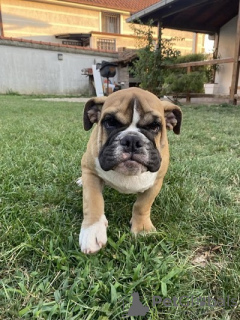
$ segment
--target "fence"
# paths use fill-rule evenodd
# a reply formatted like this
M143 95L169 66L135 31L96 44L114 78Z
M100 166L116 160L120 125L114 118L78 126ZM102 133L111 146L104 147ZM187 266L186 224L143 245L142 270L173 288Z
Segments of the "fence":
M234 63L234 58L227 58L215 59L211 60L199 61L183 63L176 64L169 66L166 67L172 69L179 68L185 68L187 69L187 73L190 73L192 68L195 67L210 65L219 65L223 64ZM233 82L230 86L230 92L228 95L214 94L194 93L182 94L178 94L178 97L181 98L186 97L187 102L190 102L191 98L194 97L211 97L228 99L231 101L236 100L240 100L240 96L237 93L237 91L238 87L235 88ZM240 61L240 57L239 60L237 61Z

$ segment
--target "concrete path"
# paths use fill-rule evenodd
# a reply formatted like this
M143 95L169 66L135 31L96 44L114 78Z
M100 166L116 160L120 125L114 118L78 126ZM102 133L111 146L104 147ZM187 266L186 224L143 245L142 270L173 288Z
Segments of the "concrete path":
M80 97L78 98L50 98L36 99L33 100L37 100L50 101L57 102L81 102L85 103L90 99L88 98Z
M228 103L229 102L228 99L222 99L204 98L191 98L191 102L190 103L186 103L186 99L179 99L179 101L182 105L195 104L203 104L207 105L216 104ZM55 102L72 102L85 103L91 98L89 97L70 98L64 97L66 98L52 98L34 99L35 100L51 101ZM170 101L169 100L165 98L161 99ZM239 101L238 104L240 103Z

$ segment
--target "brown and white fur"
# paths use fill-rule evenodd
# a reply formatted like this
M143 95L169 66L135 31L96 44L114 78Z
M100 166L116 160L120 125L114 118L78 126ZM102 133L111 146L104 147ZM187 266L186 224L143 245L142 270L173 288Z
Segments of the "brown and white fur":
M142 232L149 232L155 230L150 218L151 207L162 186L164 177L167 171L169 163L169 152L167 134L167 129L173 129L174 133L179 134L180 130L182 114L179 107L169 102L160 100L150 92L137 88L131 88L115 92L108 97L92 98L86 103L84 113L84 130L90 130L95 122L96 123L89 140L86 151L82 159L83 211L84 217L79 237L81 251L87 254L97 252L107 243L107 230L108 222L104 210L104 201L102 193L105 184L123 193L135 193L139 196L133 206L131 222L131 231L135 234Z

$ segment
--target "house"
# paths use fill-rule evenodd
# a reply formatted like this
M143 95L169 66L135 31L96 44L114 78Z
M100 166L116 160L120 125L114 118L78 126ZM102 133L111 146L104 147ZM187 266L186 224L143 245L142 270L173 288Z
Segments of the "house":
M236 104L238 96L239 68L240 40L240 4L239 0L216 0L212 1L206 0L188 0L184 1L180 0L163 0L147 8L132 15L127 22L136 21L140 18L145 24L149 19L153 19L156 26L159 24L166 28L176 29L186 31L209 34L215 41L215 50L217 55L220 59L217 60L220 67L216 75L215 82L219 83L219 93L222 95L228 95L231 102Z
M93 64L101 63L102 60L117 61L125 49L136 49L136 38L130 24L125 21L136 12L150 5L157 4L159 0L38 0L0 0L0 93L11 91L27 94L71 94L88 93L89 87L89 78L82 73L82 69L91 68ZM176 42L175 48L183 53L204 52L204 34L186 31L180 32L167 28L163 36L168 38L177 36L185 40ZM127 77L127 70L123 68L118 72L116 81L120 82ZM127 88L128 80L124 81ZM157 38L157 27L155 31Z
M130 15L160 1L156 0L71 0L43 0L39 1L29 0L0 0L0 28L1 36L8 37L55 43L59 43L65 45L73 45L93 48L102 50L115 51L122 47L131 49L136 48L136 38L130 24L125 21ZM177 36L184 39L181 41L177 41L175 47L183 53L204 52L204 35L186 31L180 32L175 30L165 29L163 36L168 38Z

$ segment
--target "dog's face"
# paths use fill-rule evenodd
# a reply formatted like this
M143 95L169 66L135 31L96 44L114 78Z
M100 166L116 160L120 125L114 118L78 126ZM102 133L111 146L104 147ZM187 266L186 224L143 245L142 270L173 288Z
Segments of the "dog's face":
M133 97L131 100L127 101L126 105L124 109L116 110L107 103L109 107L104 110L103 117L101 120L101 124L106 134L107 139L100 151L99 160L101 167L104 171L114 170L126 175L138 175L146 171L155 172L159 170L161 162L161 157L155 141L159 135L161 130L161 120L159 115L147 113L137 97Z
M180 133L181 115L180 108L170 103L161 101L154 95L148 92L138 88L132 88L119 91L107 97L91 99L86 105L84 115L84 127L88 131L96 121L98 124L98 159L102 170L107 171L112 170L127 176L135 176L147 171L152 172L157 172L161 165L161 148L166 144L166 129L172 127L175 133Z

